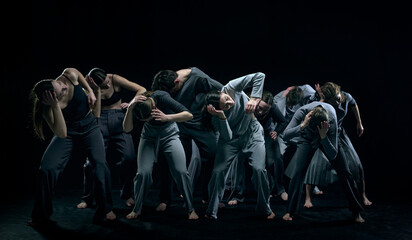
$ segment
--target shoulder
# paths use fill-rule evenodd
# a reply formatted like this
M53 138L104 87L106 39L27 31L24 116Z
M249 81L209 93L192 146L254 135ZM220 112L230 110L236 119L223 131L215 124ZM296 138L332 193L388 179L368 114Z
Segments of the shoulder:
M65 68L62 73L61 75L65 75L67 77L74 83L76 83L78 81L79 71L75 68Z

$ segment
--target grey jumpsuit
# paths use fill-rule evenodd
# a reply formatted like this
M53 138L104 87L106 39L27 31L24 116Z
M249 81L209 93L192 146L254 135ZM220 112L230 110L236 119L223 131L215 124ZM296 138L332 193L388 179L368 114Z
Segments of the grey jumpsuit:
M206 213L213 218L217 218L218 204L222 199L225 186L225 177L232 162L241 151L247 159L252 168L252 181L257 192L257 200L256 211L258 215L266 216L270 215L272 211L270 207L269 200L270 191L269 188L269 183L265 166L265 145L263 129L260 123L255 119L253 114L245 114L245 108L249 98L243 91L245 88L252 87L251 97L260 98L262 94L265 75L262 73L251 74L232 80L223 87L221 91L231 96L235 102L234 106L225 112L226 120L222 120L215 116L212 119L212 124L220 132L214 167L209 184L209 193L210 201Z

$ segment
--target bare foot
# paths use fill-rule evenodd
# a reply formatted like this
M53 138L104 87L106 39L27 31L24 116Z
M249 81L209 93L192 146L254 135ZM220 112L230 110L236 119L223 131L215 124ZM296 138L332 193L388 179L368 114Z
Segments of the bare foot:
M138 213L131 211L133 212L130 212L127 216L126 214L126 219L131 220L138 218L141 214L140 210L139 212L136 212Z
M189 215L188 219L191 220L195 220L199 219L199 217L195 211L194 209Z
M356 214L355 216L354 214L354 221L357 223L364 223L365 221L360 214Z
M77 205L78 210L79 209L84 209L88 207L86 206L88 206L86 202L83 201L81 202Z
M304 207L308 208L312 208L313 206L313 205L310 199L306 199L305 202Z
M204 216L205 218L211 220L215 220L216 218L206 213Z
M271 214L267 216L267 219L270 220L275 218L275 215L272 211Z
M167 206L167 204L165 203L161 203L156 207L156 211L158 212L162 212L166 210Z
M367 195L363 195L363 201L365 206L369 206L372 205L372 202L370 201L369 200L366 196Z
M225 206L225 204L221 202L218 204L218 208L224 208Z
M129 200L128 198L125 204L126 204L126 206L130 207L134 206L135 202L133 198L129 198Z
M238 201L236 200L230 200L229 202L228 200L228 205L233 206L238 205Z
M315 195L322 195L323 193L323 191L322 191L316 186L315 185L313 192Z
M106 214L106 218L107 220L112 221L116 219L117 218L114 212L112 211L111 211Z
M291 213L286 213L282 218L283 220L288 221L292 221L293 219L290 214Z
M280 196L283 201L287 201L288 199L288 194L285 192L283 192Z

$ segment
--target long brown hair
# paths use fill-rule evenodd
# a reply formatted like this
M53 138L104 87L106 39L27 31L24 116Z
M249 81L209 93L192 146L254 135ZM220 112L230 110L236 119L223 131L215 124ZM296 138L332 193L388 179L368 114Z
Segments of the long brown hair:
M36 134L40 139L45 140L45 138L43 130L43 124L44 120L42 114L43 113L46 106L42 103L43 98L43 94L46 90L54 92L54 88L52 84L53 79L45 79L40 81L35 84L31 91L30 96L32 98L33 104L33 111L32 116L33 128Z

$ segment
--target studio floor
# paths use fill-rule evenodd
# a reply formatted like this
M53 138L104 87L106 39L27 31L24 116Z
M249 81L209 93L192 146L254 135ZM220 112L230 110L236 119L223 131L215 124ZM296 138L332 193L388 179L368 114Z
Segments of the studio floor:
M151 190L150 195L143 209L143 216L135 220L128 220L124 217L132 210L118 196L118 191L113 191L114 211L118 217L116 221L110 224L98 225L92 223L94 208L77 209L76 205L79 201L81 194L81 189L56 189L54 201L54 212L51 219L57 222L44 229L36 229L27 225L33 203L33 196L29 195L18 199L3 199L0 215L0 239L6 240L28 239L32 240L49 239L71 239L75 240L86 239L185 239L313 239L319 240L323 239L336 240L341 239L360 240L379 239L412 239L412 204L407 201L397 199L387 200L379 200L378 196L371 195L372 206L366 207L363 215L367 222L360 224L351 222L351 213L346 207L346 203L343 196L335 188L329 187L324 194L313 198L314 207L310 209L303 209L293 222L286 222L281 219L286 210L286 203L278 198L273 198L271 202L272 209L277 217L273 220L263 220L255 216L254 212L255 200L253 193L248 195L244 202L235 207L226 207L219 210L218 220L208 220L203 218L193 221L187 220L181 200L175 199L166 211L161 213L155 213L156 199L156 190ZM195 207L199 216L203 216L206 208L201 202L200 197L195 197Z

